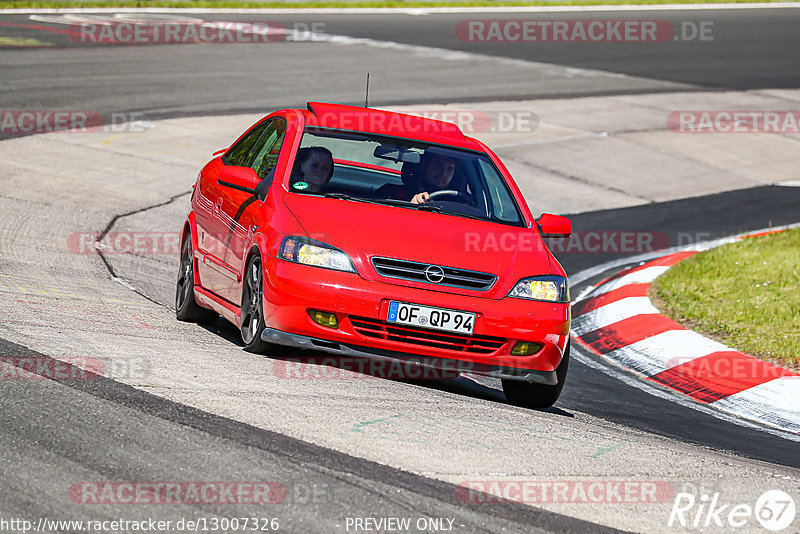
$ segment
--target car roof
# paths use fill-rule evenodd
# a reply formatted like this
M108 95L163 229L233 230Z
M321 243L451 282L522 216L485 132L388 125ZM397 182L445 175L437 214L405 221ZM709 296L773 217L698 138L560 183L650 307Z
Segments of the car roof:
M417 140L481 152L485 152L484 148L474 140L468 137L455 125L447 122L406 114L371 108L318 102L307 102L308 110L300 110L304 117L306 126L315 126L340 130L356 131Z

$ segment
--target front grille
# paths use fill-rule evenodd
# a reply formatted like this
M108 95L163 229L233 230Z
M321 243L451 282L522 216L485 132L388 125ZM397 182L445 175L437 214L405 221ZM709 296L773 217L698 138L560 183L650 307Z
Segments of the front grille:
M382 276L452 287L481 291L485 291L492 287L497 279L496 275L449 267L438 266L432 264L380 257L372 257L372 263L377 272ZM437 266L443 273L443 279L439 282L432 282L426 275L426 269Z
M468 336L460 334L436 331L403 325L367 318L351 316L350 320L356 332L364 336L411 344L469 353L488 354L495 352L505 344L505 339L487 336Z

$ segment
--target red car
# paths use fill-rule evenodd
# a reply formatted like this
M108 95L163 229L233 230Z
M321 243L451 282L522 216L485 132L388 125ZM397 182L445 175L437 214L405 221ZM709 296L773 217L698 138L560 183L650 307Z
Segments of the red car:
M185 321L207 321L219 314L239 328L247 351L266 352L277 345L461 371L500 378L509 402L530 407L548 407L558 399L564 384L569 358L570 303L566 273L542 241L542 237L571 235L570 219L545 213L536 221L506 168L491 150L450 123L374 109L310 102L307 109L278 110L257 123L202 168L193 189L192 206L182 230L181 262L176 291L176 318Z

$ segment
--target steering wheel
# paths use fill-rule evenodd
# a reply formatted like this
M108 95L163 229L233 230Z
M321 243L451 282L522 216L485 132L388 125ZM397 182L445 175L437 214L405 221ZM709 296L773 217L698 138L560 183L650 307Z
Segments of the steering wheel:
M471 198L462 192L454 190L439 190L441 191L436 191L429 194L429 199L433 200L438 197L447 196L451 196L456 197L463 202L467 203L471 203Z

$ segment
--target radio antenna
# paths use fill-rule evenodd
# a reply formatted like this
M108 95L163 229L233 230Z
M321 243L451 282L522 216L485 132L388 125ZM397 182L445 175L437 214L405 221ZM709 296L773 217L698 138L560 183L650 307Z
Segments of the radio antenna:
M367 72L366 77L366 85L365 102L365 106L363 107L367 108L369 107L368 102L369 82L369 78L370 74L371 73Z

